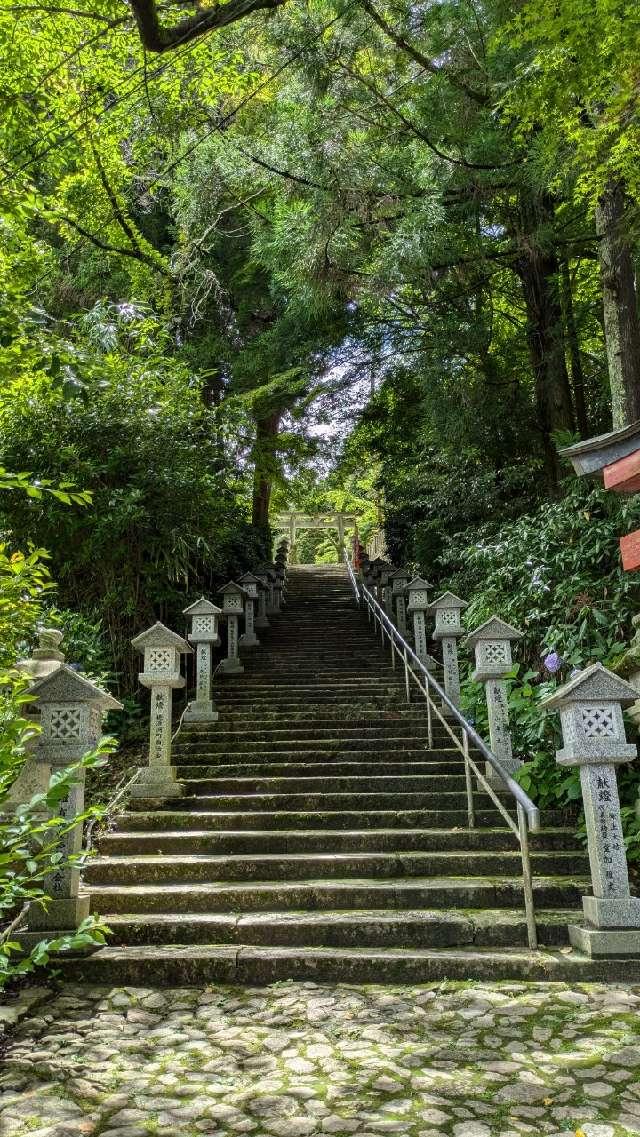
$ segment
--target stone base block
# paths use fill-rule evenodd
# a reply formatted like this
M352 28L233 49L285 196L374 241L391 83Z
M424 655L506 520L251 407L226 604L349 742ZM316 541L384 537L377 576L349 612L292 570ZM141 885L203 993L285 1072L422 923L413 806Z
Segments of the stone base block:
M640 899L635 897L627 897L615 899L598 898L593 896L584 896L583 901L583 911L588 924L595 928L608 930L629 928L637 929L640 936Z
M640 958L640 928L634 929L600 929L575 925L569 925L568 930L571 944L578 950L591 957L609 958L622 957L629 957Z
M493 789L504 791L506 788L498 774L487 761L485 764L485 777ZM512 777L520 769L523 764L521 760L517 759L500 760L500 763L506 774Z
M244 666L237 660L230 660L226 657L220 664L217 671L227 674L239 674L244 672Z
M249 647L260 646L260 642L257 636L253 632L253 634L244 633L239 637L239 642L240 646L245 647Z
M29 933L38 933L35 940L36 943L44 937L54 939L56 935L75 931L79 924L89 915L90 897L86 895L66 898L48 900L46 911L39 903L31 903L27 915L27 927ZM19 942L23 943L25 936L19 935Z
M182 796L184 792L184 786L176 780L176 772L175 767L169 766L159 770L149 767L142 768L139 772L137 781L131 786L130 794L133 799L144 799L163 800Z
M188 704L183 717L184 721L197 722L208 722L217 721L219 717L218 713L214 708L213 702L211 700L199 702L197 700Z

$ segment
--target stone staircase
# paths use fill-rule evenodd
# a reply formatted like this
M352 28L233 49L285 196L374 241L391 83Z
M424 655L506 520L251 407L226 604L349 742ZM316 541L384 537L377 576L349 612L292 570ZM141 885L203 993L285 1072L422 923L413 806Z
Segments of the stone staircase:
M580 898L589 886L587 857L574 836L547 814L546 830L532 838L532 870L541 952L527 950L519 846L487 795L477 793L477 830L468 830L463 762L441 731L428 749L426 706L418 692L407 705L403 681L356 607L344 566L303 566L290 569L287 605L259 647L244 653L245 674L215 681L220 722L183 726L173 750L186 795L156 810L138 809L122 814L115 829L100 839L100 854L84 871L93 911L103 915L113 932L108 946L85 960L66 960L65 971L96 982L184 984L206 982L263 983L291 978L362 982L416 982L447 978L606 978L608 967L568 949L566 922L579 916Z

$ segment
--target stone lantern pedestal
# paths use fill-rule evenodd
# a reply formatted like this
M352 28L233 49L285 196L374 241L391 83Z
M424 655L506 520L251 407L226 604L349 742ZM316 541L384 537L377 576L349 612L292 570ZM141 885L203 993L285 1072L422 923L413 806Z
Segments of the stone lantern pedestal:
M244 668L239 659L239 617L243 614L246 595L245 590L234 582L230 582L219 591L223 598L223 606L222 611L227 623L227 657L220 663L219 670L227 674L239 674L244 672Z
M410 581L410 574L406 569L400 568L390 574L389 579L391 586L391 618L394 619L393 607L395 603L395 618L396 626L402 637L406 640L407 636L406 603L405 593Z
M132 646L144 654L143 670L139 675L140 684L150 689L151 697L149 755L149 765L140 770L138 782L131 789L132 797L159 800L181 796L184 787L176 780L176 769L171 763L172 737L172 706L173 690L184 687L186 682L180 671L181 655L193 653L189 643L158 621L149 629L132 640Z
M490 743L491 749L507 774L513 775L522 764L520 760L513 757L505 679L512 667L511 643L522 638L522 633L494 615L468 635L466 643L475 650L475 661L476 665L473 680L484 683L489 723ZM485 763L485 773L488 781L497 789L503 788L499 777L489 763Z
M107 711L122 709L121 704L95 684L61 662L56 669L34 683L29 693L29 700L36 700L40 711L41 730L33 756L28 758L18 780L23 802L47 790L51 776L79 760L96 746L101 736L102 719ZM62 864L51 872L43 881L44 890L51 898L45 908L32 902L27 915L28 934L19 936L23 948L29 948L46 934L47 938L76 929L89 913L89 895L80 895L80 867ZM83 812L85 772L81 770L66 799L59 803L55 815L69 822ZM61 851L65 859L79 855L82 850L82 825L76 825L66 833Z
M637 756L637 747L626 742L622 708L634 703L637 692L597 662L570 680L543 702L547 710L560 712L564 746L556 752L556 761L563 766L579 768L586 822L593 895L583 897L585 924L569 926L570 941L575 947L592 956L640 956L640 899L631 896L623 837L615 766L633 761Z
M413 619L413 636L415 653L428 670L433 670L437 663L428 652L425 613L429 611L428 590L431 586L428 582L417 576L409 584L407 588L408 601L407 612Z
M257 614L254 618L254 627L261 630L271 627L267 612L269 588L268 587L268 579L266 574L257 570L252 574L257 579L258 583Z
M459 709L460 703L460 687L457 642L466 632L461 623L461 613L469 604L450 592L445 592L429 606L429 612L435 616L435 627L433 638L441 641L442 645L445 693L453 704Z
M238 579L246 594L244 607L245 621L245 629L239 641L243 647L250 647L259 646L260 641L255 633L255 606L258 602L260 586L260 580L253 574L248 572Z
M191 630L186 638L195 645L196 661L196 699L189 703L184 715L185 721L207 722L216 721L219 717L212 700L212 648L220 644L217 623L222 610L203 597L182 611L191 619Z

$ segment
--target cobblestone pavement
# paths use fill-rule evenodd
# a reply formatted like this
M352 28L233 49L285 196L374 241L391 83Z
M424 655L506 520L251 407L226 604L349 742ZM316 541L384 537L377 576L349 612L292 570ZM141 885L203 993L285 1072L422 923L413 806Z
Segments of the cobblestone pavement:
M360 987L286 983L263 989L228 988L160 990L69 987L41 1002L13 1033L0 1080L0 1134L4 1137L77 1137L144 1137L155 1133L187 1137L242 1134L264 1137L356 1134L361 1137L401 1134L405 1137L514 1137L524 1134L554 1134L558 1137L611 1137L640 1133L640 987L587 985L572 990L561 984L445 984L415 987Z

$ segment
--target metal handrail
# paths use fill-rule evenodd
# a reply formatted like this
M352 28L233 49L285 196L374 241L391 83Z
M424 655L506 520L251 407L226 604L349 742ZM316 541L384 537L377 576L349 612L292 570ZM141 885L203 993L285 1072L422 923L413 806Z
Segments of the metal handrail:
M386 635L390 645L392 664L395 668L396 655L403 660L407 701L410 701L410 677L427 699L428 731L429 748L433 745L433 713L438 718L464 759L469 829L475 827L475 807L471 774L475 775L518 840L521 852L524 901L529 947L537 949L537 939L528 834L540 830L540 815L538 809L520 785L504 770L496 756L446 693L425 665L406 641L372 593L356 578L351 561L347 556L347 568L357 605L364 601L369 619L378 624L383 644ZM470 741L498 776L502 784L515 800L517 812L517 822L508 812L470 754ZM433 698L435 692L461 731L461 739L457 736Z

